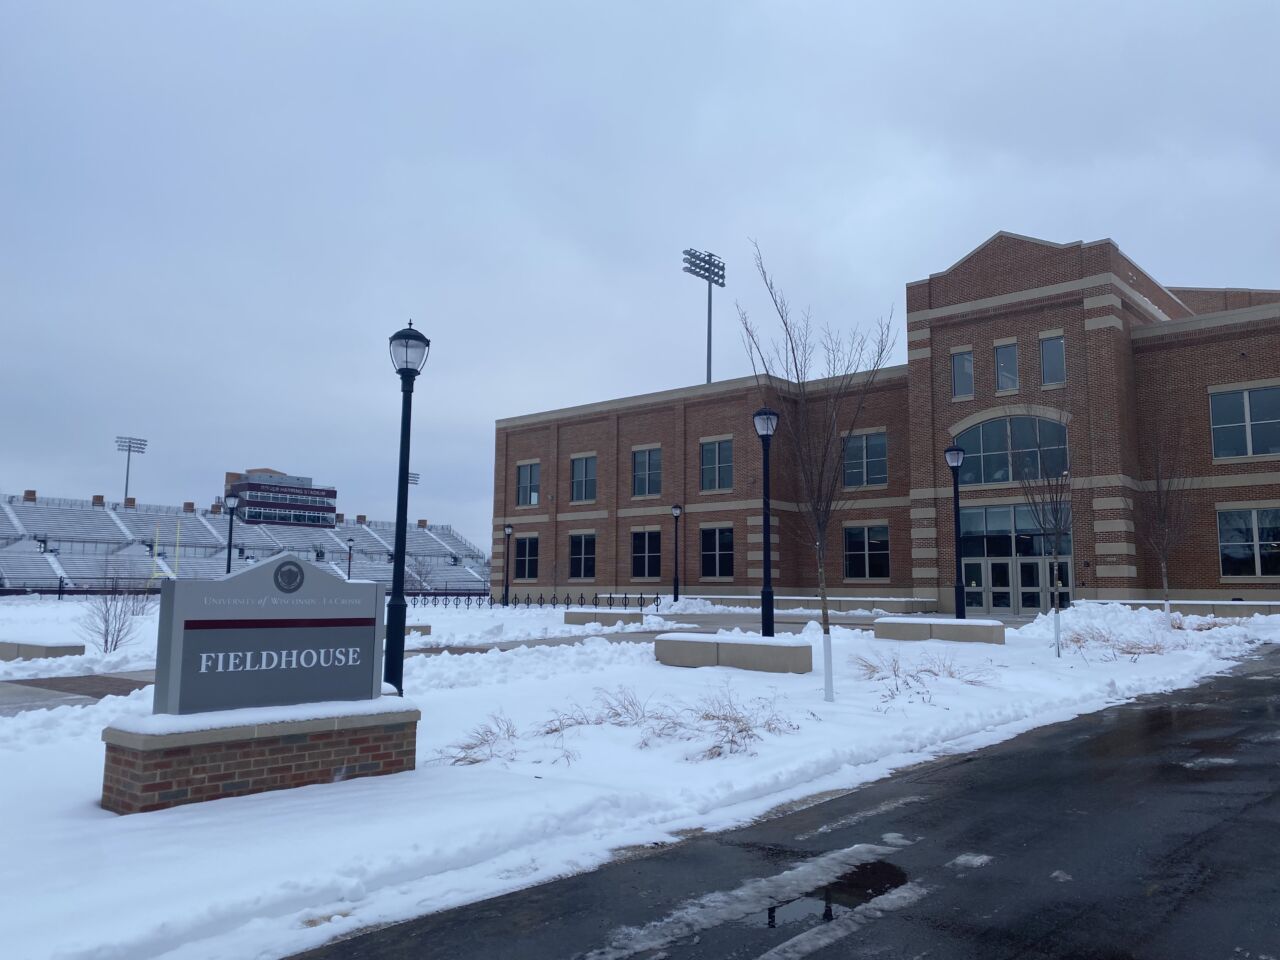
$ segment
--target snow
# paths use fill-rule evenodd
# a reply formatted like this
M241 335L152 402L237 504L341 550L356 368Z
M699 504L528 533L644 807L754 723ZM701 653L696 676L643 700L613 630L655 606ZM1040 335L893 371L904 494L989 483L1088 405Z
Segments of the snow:
M660 634L656 639L663 639L711 643L737 641L754 645L788 647L812 647L812 640L807 637L788 634L766 637L756 633L745 632L740 629L728 630L722 629L714 635L694 633L674 632Z
M556 637L581 637L676 628L687 625L649 614L641 625L609 622L609 611L601 611L602 625L564 625L564 609L484 608L414 606L408 607L406 646L409 650L453 646L487 647L502 641L520 642ZM155 669L159 602L152 602L147 613L137 617L133 639L119 650L106 655L86 644L85 655L0 662L0 680L122 672ZM0 640L61 645L85 642L80 633L81 622L87 613L88 600L73 596L60 601L43 597L0 598ZM433 628L430 636L413 631L413 626L428 624Z
M123 731L141 734L162 735L319 719L328 719L347 716L375 716L420 708L414 700L395 696L384 696L374 700L352 701L327 701L284 706L242 708L209 713L181 715L168 714L124 715L112 726Z
M975 619L971 618L959 619L953 617L947 618L940 617L936 618L911 616L905 617L884 616L876 619L875 623L914 623L936 625L970 624L980 626L992 626L999 627L1004 625L1001 621L989 619Z
M717 830L750 821L783 804L857 786L929 758L968 751L1135 696L1189 686L1280 636L1280 616L1223 622L1187 616L1171 631L1160 611L1081 603L1062 613L1063 657L1055 658L1050 617L1008 632L1004 647L876 640L870 631L833 627L835 702L823 702L823 674L763 674L718 667L683 669L657 665L650 643L612 643L596 635L575 643L407 659L404 687L422 711L416 772L221 800L121 818L100 809L104 726L147 722L151 691L0 718L0 821L8 825L0 882L7 895L3 954L28 960L199 960L284 957L365 927L473 902L602 864L618 848L673 841L693 829ZM474 636L501 624L504 636L553 626L540 611L419 610L410 612L449 636ZM3 601L0 620L6 631L66 613ZM846 850L865 843L892 848L889 836L863 836L855 818L826 832ZM736 740L707 719L710 705L737 709L754 729ZM861 907L860 921L924 891L902 888ZM821 629L812 622L794 638L816 643ZM813 945L801 941L777 956L803 956ZM454 765L443 758L465 756L478 762Z
M946 865L956 869L971 869L984 867L990 864L994 859L991 855L970 853L965 853L956 857Z

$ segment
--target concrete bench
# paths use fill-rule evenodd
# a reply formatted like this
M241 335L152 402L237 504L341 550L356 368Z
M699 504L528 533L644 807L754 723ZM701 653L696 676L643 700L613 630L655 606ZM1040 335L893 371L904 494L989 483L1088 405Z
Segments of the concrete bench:
M0 661L8 661L82 655L86 652L84 644L55 645L6 641L0 641Z
M876 638L904 641L941 640L1001 644L1005 643L1005 627L999 620L898 617L881 617L874 620L873 628Z
M626 612L609 610L605 611L572 610L564 612L564 624L569 625L583 625L598 623L604 626L610 626L619 622L626 624L643 624L645 613L637 611Z
M655 637L655 658L665 665L688 667L723 666L752 671L802 674L812 672L812 646L805 640L778 640L774 638L744 639L740 640L705 634L669 633Z

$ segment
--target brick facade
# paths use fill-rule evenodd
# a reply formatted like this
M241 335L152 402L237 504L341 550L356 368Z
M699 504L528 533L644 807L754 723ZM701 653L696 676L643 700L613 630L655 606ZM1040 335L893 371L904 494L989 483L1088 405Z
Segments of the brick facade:
M941 452L968 427L1001 416L1037 416L1067 425L1073 512L1072 597L1151 597L1159 586L1158 565L1137 536L1152 487L1152 422L1176 422L1186 438L1178 471L1189 490L1192 520L1171 564L1171 586L1186 598L1277 595L1280 577L1231 578L1220 576L1216 510L1243 503L1280 506L1280 454L1213 460L1207 394L1223 384L1266 385L1280 357L1280 291L1164 288L1109 241L1057 244L1000 232L942 273L907 285L906 364L881 370L852 432L885 430L888 449L888 482L845 490L829 531L828 586L846 596L916 596L950 610L955 567L951 478ZM538 576L510 582L518 594L669 591L672 577L672 503L683 505L679 546L682 594L753 594L761 585L761 453L750 415L765 400L780 410L780 432L792 413L785 385L746 378L498 421L496 429L493 591L500 596L507 563L502 525L511 523L515 537L538 537ZM796 505L795 472L775 441L773 475L775 591L813 595L817 582L808 534ZM889 526L890 577L876 580L844 579L841 527L864 524ZM699 490L699 440L732 436L735 474L731 491ZM699 529L710 524L732 526L735 561L731 579L700 577ZM632 496L631 450L641 446L661 447L664 483L659 496ZM661 530L661 576L639 580L631 576L631 532L644 527ZM962 486L961 507L1013 505L1024 501L1017 481ZM581 452L596 456L598 493L592 502L571 502L570 458ZM569 578L569 535L589 531L596 537L596 576ZM1064 340L1066 383L1042 384L1040 341L1058 335ZM537 460L542 472L539 504L516 505L516 463ZM965 349L973 352L973 396L952 397L951 355ZM996 390L994 350L1016 343L1018 387Z
M197 802L315 784L396 773L415 769L417 710L388 714L345 718L335 721L298 721L229 730L165 735L140 735L108 728L102 736L107 743L101 804L106 809L119 814L139 813Z

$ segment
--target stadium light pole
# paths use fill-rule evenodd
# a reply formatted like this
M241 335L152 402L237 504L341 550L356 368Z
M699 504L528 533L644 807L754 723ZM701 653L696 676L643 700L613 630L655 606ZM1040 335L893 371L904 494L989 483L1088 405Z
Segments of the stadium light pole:
M953 546L955 558L954 567L954 595L955 615L956 619L966 619L966 612L964 602L964 589L960 546L959 489L959 470L965 458L965 450L954 443L944 450L945 460L952 473L953 485Z
M761 621L762 637L774 637L774 597L772 585L772 546L770 504L770 455L771 441L778 422L778 413L767 406L756 411L753 416L754 426L762 444L763 550L763 583L761 593Z
M411 485L419 485L420 479L420 474L416 472L408 472L408 483Z
M124 494L124 500L127 501L129 488L131 457L133 453L142 454L146 452L147 440L129 436L116 436L117 452L126 452L126 472Z
M413 329L411 320L408 326L390 337L390 353L393 366L400 378L402 396L401 429L397 483L397 506L393 561L392 594L388 603L384 667L384 680L394 686L399 694L403 696L403 663L407 606L404 595L409 474L410 432L413 385L428 357L431 342L420 331Z
M231 570L233 535L234 521L237 508L239 504L239 496L233 493L224 496L224 504L228 510L228 532L227 539L226 574L230 574Z
M679 602L679 551L680 547L679 528L679 522L682 512L682 505L676 504L671 507L674 524L674 555L673 578L673 603Z
M699 251L691 248L683 251L683 271L707 282L707 384L712 383L712 286L725 287L725 263L714 254L706 251Z
M504 570L503 603L504 607L509 605L509 576L511 560L510 551L510 539L513 532L513 526L509 523L504 525L504 549L503 566Z
M352 572L352 562L354 542L354 538L347 538L348 552L347 577L348 582L351 580Z

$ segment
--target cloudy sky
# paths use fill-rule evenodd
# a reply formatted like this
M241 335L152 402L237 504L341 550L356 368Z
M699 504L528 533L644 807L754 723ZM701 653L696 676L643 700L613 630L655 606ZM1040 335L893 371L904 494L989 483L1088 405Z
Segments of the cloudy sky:
M683 247L710 249L727 259L729 285L717 302L716 378L749 373L731 302L762 312L762 291L749 272L749 238L757 239L792 301L832 324L862 324L903 307L903 284L944 268L1000 228L1061 241L1109 237L1167 284L1280 287L1280 120L1274 52L1280 9L1275 3L910 3L620 2L568 3L0 2L0 493L120 497L124 463L112 440L123 432L150 439L130 488L145 503L211 502L226 470L269 465L336 485L340 510L393 519L399 401L386 338L412 317L434 344L416 394L411 515L449 524L488 546L495 418L703 381L705 289L679 269Z

